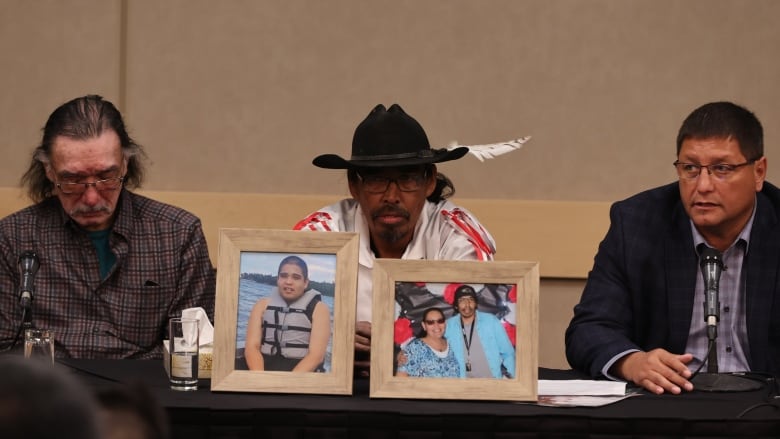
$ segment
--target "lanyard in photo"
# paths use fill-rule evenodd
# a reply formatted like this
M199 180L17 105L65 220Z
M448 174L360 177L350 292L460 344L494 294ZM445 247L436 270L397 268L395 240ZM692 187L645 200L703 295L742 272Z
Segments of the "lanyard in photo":
M471 371L470 356L470 347L472 342L474 329L476 325L476 314L475 317L471 324L470 328L470 332L467 338L464 324L462 318L460 319L462 334L467 353L466 358L466 371L469 372Z

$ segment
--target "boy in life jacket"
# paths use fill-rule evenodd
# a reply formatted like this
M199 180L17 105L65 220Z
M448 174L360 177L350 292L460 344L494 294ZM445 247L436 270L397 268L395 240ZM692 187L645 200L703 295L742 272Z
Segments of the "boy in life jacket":
M305 261L299 257L292 255L281 260L278 271L277 286L269 297L259 299L253 307L248 320L245 353L246 362L250 370L309 372L323 371L323 364L331 332L330 323L330 313L326 304L321 301L321 293L314 289L309 289L308 267Z

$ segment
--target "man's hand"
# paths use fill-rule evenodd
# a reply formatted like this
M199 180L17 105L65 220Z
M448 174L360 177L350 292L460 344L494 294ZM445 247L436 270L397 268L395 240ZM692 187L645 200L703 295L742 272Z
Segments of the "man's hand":
M401 366L405 365L408 360L408 359L406 355L402 349L397 355L396 360L397 366Z
M354 366L357 373L361 376L368 376L368 372L370 369L370 355L371 333L371 323L366 321L360 321L356 323L355 348L355 361Z
M660 394L667 392L674 394L680 394L683 389L687 391L693 390L693 384L688 380L692 374L686 366L693 358L692 354L687 353L681 355L673 354L661 348L646 352L634 352L627 355L616 362L611 369L611 373L644 388L653 393Z

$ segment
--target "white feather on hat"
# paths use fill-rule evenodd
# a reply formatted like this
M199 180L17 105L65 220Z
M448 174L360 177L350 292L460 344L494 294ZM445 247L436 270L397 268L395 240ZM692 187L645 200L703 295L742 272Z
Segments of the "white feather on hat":
M469 149L469 153L473 155L478 159L483 162L487 159L491 159L496 157L521 148L532 136L526 136L521 138L510 140L505 142L479 145L460 145L455 142L451 143L446 149L451 150L460 147L465 147Z

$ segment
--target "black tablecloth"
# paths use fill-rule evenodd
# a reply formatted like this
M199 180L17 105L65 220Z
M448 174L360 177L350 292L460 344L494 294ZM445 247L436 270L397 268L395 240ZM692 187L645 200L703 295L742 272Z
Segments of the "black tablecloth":
M759 391L733 393L714 393L694 392L681 395L658 395L644 394L598 408L577 408L545 407L526 403L448 400L370 399L368 379L356 379L350 396L210 392L210 380L201 380L199 391L183 392L170 390L161 361L101 360L58 360L73 369L81 379L95 388L123 383L145 383L170 417L174 437L202 438L231 437L338 437L364 435L368 437L502 437L528 434L528 437L567 435L571 437L621 437L625 435L632 437L780 437L780 399L775 399L774 380ZM569 379L582 377L570 371L539 369L540 379Z

